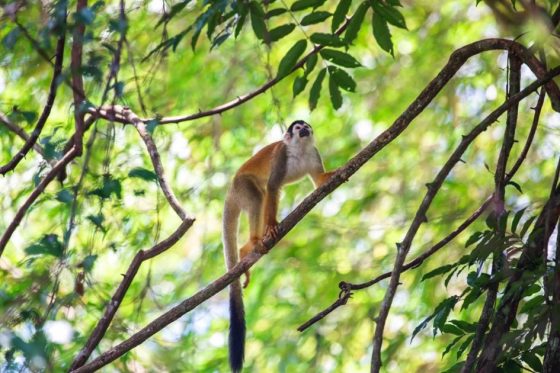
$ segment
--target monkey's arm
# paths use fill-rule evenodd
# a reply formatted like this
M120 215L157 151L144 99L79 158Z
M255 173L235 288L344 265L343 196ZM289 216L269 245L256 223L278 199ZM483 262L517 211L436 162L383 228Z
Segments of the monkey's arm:
M330 178L336 171L325 172L324 166L320 155L317 149L315 147L314 160L314 165L313 169L309 173L313 181L315 188L319 187L329 180Z
M277 229L278 223L277 218L277 214L279 199L279 193L280 189L283 184L287 169L287 153L285 145L283 143L279 143L272 158L271 171L267 184L267 189L264 208L265 230L265 235L270 235L274 237L277 235Z

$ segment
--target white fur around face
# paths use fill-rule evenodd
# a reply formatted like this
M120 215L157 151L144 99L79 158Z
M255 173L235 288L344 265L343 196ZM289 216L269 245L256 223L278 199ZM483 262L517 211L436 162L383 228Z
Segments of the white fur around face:
M286 183L294 182L305 176L320 165L316 163L321 161L316 156L316 152L312 135L307 137L294 139L291 139L296 141L287 142L287 163L286 174L284 179ZM300 135L294 135L295 137Z

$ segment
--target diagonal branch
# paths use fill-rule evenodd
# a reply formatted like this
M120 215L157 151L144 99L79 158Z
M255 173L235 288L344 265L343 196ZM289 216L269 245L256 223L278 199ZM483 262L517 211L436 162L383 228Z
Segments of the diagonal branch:
M252 252L230 270L207 286L161 315L142 329L124 341L103 353L89 363L75 370L75 372L89 372L103 367L137 346L168 325L193 309L223 289L251 267L298 223L313 207L343 183L377 153L391 142L406 129L412 120L419 115L468 58L480 52L471 45L459 50L453 54L449 62L440 73L422 92L419 96L391 126L363 149L344 166L336 171L330 180L317 189L306 198L278 225L278 233L275 238L265 237L264 241ZM496 118L504 112L509 107L527 96L536 89L550 80L555 76L560 74L560 67L552 70L541 79L531 84L519 94L514 96L494 112Z
M35 144L51 112L54 102L59 84L59 79L62 69L64 51L65 37L66 33L64 31L58 40L55 55L55 59L53 75L50 85L47 101L33 131L24 144L20 151L16 153L10 161L5 165L0 167L0 175L4 175L15 168L18 164ZM64 17L63 23L66 24L66 17Z
M187 215L170 187L165 176L164 170L159 153L151 135L148 131L144 122L141 121L137 115L132 112L129 108L123 108L121 115L134 125L145 144L151 159L159 183L166 198L173 209L182 220L185 220Z
M174 245L186 232L194 224L194 219L188 218L183 220L179 227L166 239L162 241L147 251L140 250L135 256L122 280L110 301L109 301L101 318L83 348L78 354L71 365L70 370L74 370L83 365L100 342L114 317L132 281L143 262L162 253Z
M11 121L4 113L0 112L0 122L10 131L15 134L19 137L26 142L29 141L30 137L23 129L16 124ZM42 146L35 142L33 145L33 149L43 157L47 162L51 163L52 161L47 160L45 152Z

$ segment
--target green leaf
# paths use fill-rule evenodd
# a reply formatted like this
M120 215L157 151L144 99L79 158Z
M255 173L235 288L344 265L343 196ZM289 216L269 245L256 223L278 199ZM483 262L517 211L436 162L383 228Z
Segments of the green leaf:
M433 334L435 335L437 330L441 330L446 323L448 317L451 311L459 300L459 297L455 296L451 296L453 297L448 298L439 305L436 309L435 316L433 322Z
M340 1L339 1L338 5L333 15L333 17L331 27L331 31L334 33L342 23L344 21L347 14L349 10L352 0L342 0Z
M445 323L441 328L441 330L442 332L451 334L458 335L460 336L465 334L465 332L461 329L454 325L449 323Z
M100 212L99 214L95 215L89 215L85 218L89 221L95 226L103 232L106 232L106 228L103 225L104 220L104 215Z
M521 218L523 215L526 209L527 208L524 208L516 212L512 221L511 227L511 231L516 234L516 230Z
M92 9L88 7L84 7L79 11L75 13L74 17L77 23L88 25L92 23L95 19L95 13Z
M389 28L386 21L380 16L376 13L374 13L372 19L372 24L373 34L376 41L379 46L384 50L394 56L393 45Z
M270 30L269 34L270 38L270 42L274 42L279 40L292 32L295 28L295 24L291 23L290 24L282 25L271 30Z
M335 80L332 75L330 75L329 80L329 89L331 101L332 104L334 109L337 110L342 106L342 96L339 88Z
M468 309L469 306L479 298L482 293L481 289L478 287L474 288L469 288L467 295L463 301L463 303L461 309L462 310Z
M386 5L377 0L373 0L372 4L374 11L380 15L384 20L393 25L400 28L407 29L406 23L404 18L400 12L395 8L389 5Z
M191 0L185 0L173 5L172 5L170 10L162 16L156 25L155 28L157 28L160 24L169 22L174 16L186 7Z
M319 33L315 33L310 36L310 39L313 43L325 46L340 47L344 45L344 43L340 38L339 36L334 34Z
M65 203L71 203L73 200L73 194L67 189L63 189L57 193L56 198L59 201Z
M320 94L322 83L325 77L327 71L324 67L319 73L311 88L310 92L309 101L309 105L311 112L316 107Z
M295 97L304 90L306 85L308 81L305 75L304 76L296 77L293 84L293 97Z
M461 345L458 349L456 356L457 359L460 359L459 358L469 346L474 338L474 334L472 335L470 335Z
M289 74L292 70L296 64L299 58L305 51L307 42L302 39L295 43L286 54L282 59L279 65L278 69L277 78L281 78Z
M292 11L298 11L309 8L310 7L316 8L323 4L326 0L301 0L294 2L290 9Z
M345 32L344 37L344 42L347 44L351 44L355 40L363 22L366 13L369 8L368 1L363 1L358 8L351 19L349 24Z
M266 42L268 42L268 33L266 28L264 11L259 3L255 1L251 1L250 5L250 9L251 23L253 30L257 38Z
M468 247L473 244L479 241L483 236L484 235L480 232L475 232L470 236L465 245L465 247Z
M448 272L457 266L457 262L453 264L448 264L437 268L429 272L422 277L421 281L443 274Z
M269 11L265 13L265 19L269 19L273 17L281 15L287 12L288 10L284 8L277 8Z
M94 264L97 259L98 255L89 255L83 260L82 265L83 267L86 272L91 272L91 271L93 268Z
M521 186L517 183L513 181L509 180L511 181L508 181L506 185L512 185L520 194L524 194L523 193Z
M471 333L475 333L477 327L475 323L471 323L461 320L450 320L449 322L454 325L455 325L466 332Z
M146 122L146 128L149 133L153 135L155 129L159 123L159 120L157 119L152 119Z
M329 66L329 72L331 76L335 81L338 86L339 87L349 92L355 92L356 87L356 83L353 79L345 70L338 68L334 66Z
M103 176L103 184L101 188L94 189L87 194L91 195L95 195L103 199L108 199L114 194L118 199L122 199L121 193L122 189L120 181L116 179L113 179L111 175L107 174Z
M525 351L521 356L521 360L527 364L530 368L536 372L542 372L543 370L543 366L541 361L536 354L536 353L529 351Z
M13 49L16 43L21 32L21 30L16 26L9 32L6 35L2 40L2 43L6 49L11 50Z
M307 15L301 20L300 24L303 26L319 23L325 20L333 15L329 12L323 11L319 11L317 12L313 12Z
M58 258L62 257L63 251L63 245L59 240L57 234L47 234L37 243L25 248L25 253L28 255L50 255L54 256Z
M361 65L355 58L348 54L337 50L331 49L324 49L319 52L323 58L337 65L345 67L353 68L361 66Z
M522 307L520 312L523 313L529 313L534 309L539 306L541 306L545 303L545 299L544 295L538 295L524 303L523 307Z
M524 237L528 230L531 226L533 222L536 218L536 216L535 216L528 218L525 222L519 234L521 236L519 237Z
M460 340L465 336L463 335L461 335L457 337L447 346L442 354L442 357L446 355Z
M305 63L305 76L307 76L312 72L316 65L318 60L318 57L316 53L312 54L307 58L307 59Z
M155 181L157 180L157 176L153 171L140 167L135 167L137 168L133 168L129 173L128 176L132 178L139 178L148 181Z

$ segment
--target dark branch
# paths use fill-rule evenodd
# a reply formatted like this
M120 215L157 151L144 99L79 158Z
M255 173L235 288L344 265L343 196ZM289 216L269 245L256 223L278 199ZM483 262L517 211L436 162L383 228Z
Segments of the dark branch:
M114 317L126 293L142 263L147 260L156 256L173 246L187 231L194 224L194 219L185 219L176 230L166 239L162 241L147 251L140 250L135 256L122 280L113 296L106 306L104 313L86 343L73 362L70 369L71 371L76 369L83 365L100 342Z
M55 55L55 59L53 75L50 85L47 101L33 131L26 141L20 151L16 153L8 163L0 168L0 175L4 175L8 172L14 169L36 143L48 118L49 118L54 102L59 84L59 79L62 69L64 51L65 37L65 32L58 39ZM66 22L64 16L64 25Z
M85 96L82 75L82 56L85 28L85 24L82 22L78 22L75 27L73 34L73 39L71 51L71 70L72 86L74 87L73 94L74 109L75 129L74 143L73 146L79 157L82 153L83 147L84 121L84 113L82 106L85 102ZM87 7L87 0L77 0L76 13L79 13Z
M461 370L462 373L470 373L474 367L492 316L499 286L499 281L495 279L495 275L502 270L503 264L502 253L494 253L491 275L492 280L488 286L486 298L471 346L468 356ZM497 219L501 217L505 212L505 189L507 180L506 171L507 163L511 149L513 145L517 123L518 113L518 104L513 106L508 110L504 140L499 155L495 173L495 190L493 196L493 209L492 214ZM516 56L509 54L509 78L508 83L507 98L519 92L520 88L521 62ZM505 232L501 230L499 234L502 240L505 240Z
M15 134L26 142L29 141L30 137L23 129L11 121L4 113L0 112L0 122L10 131ZM51 163L52 161L47 160L45 152L43 148L39 144L35 143L33 145L33 149L43 157L47 162Z

